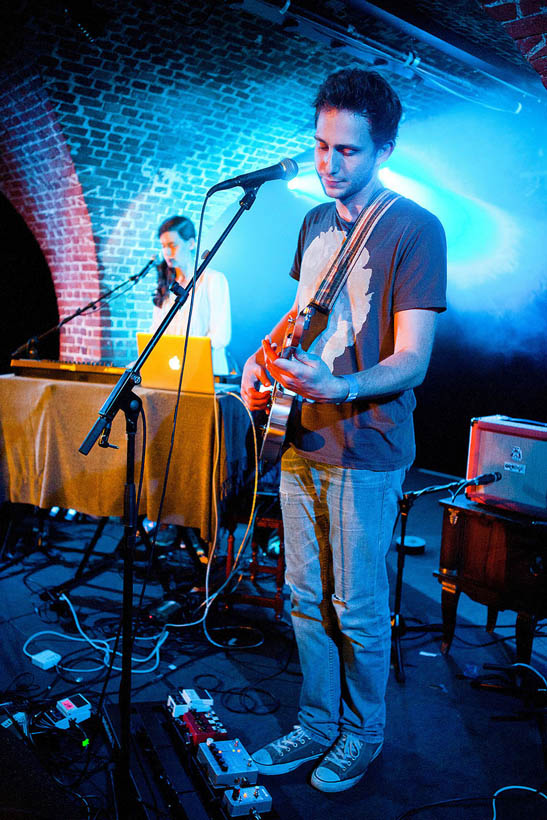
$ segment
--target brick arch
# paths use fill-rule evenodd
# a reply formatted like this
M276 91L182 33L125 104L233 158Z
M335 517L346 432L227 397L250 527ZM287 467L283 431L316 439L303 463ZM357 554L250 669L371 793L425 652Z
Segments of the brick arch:
M23 71L10 75L9 90L3 89L0 99L4 128L1 140L0 188L35 236L52 274L60 318L65 317L99 296L99 269L90 218L81 187L69 150L39 76L33 72ZM92 361L101 359L101 315L99 311L75 319L62 328L60 340L60 358Z
M517 0L513 2L504 2L504 0L480 0L481 4L489 15L500 22L504 29L515 41L522 54L541 77L543 84L547 89L547 12L544 0Z

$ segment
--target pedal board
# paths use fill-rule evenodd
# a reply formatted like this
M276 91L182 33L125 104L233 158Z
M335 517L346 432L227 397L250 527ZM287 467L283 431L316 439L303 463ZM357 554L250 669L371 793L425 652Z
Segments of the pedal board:
M254 820L280 820L272 805L272 798L264 787L256 784L258 773L257 768L239 740L227 740L210 737L211 732L224 739L227 733L214 712L194 714L192 709L175 719L167 705L138 702L131 705L131 779L135 796L135 820L156 820L159 815L184 820L228 820L233 817L250 817ZM120 727L119 706L109 704L105 709L103 724L107 737L114 752L119 752ZM208 735L204 741L196 744L201 732Z
M158 816L172 817L178 820L211 820L211 816L204 807L202 799L198 795L193 781L183 764L184 757L175 753L164 707L156 703L133 703L131 709L132 730L130 756L130 774L135 806L134 818L140 820L157 820ZM109 704L104 708L103 727L115 757L120 749L120 717L118 704Z

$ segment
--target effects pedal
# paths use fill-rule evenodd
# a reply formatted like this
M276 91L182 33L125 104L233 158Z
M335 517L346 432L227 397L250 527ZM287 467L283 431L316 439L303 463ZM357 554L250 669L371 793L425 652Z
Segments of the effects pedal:
M258 777L258 768L237 737L233 740L216 742L210 739L206 742L199 745L197 751L197 760L204 768L210 783L216 787L224 787L231 786L240 787L256 784Z
M187 730L191 737L194 747L209 740L226 740L228 735L227 731L213 709L205 713L196 711L192 709L182 715L182 720L186 726Z
M179 691L168 696L166 705L169 712L173 718L178 718L185 714L190 708L187 702L182 697Z
M193 689L185 689L179 690L184 702L188 704L189 708L201 712L207 712L213 706L214 701L208 690L197 687Z
M71 697L67 697L57 701L56 706L57 710L65 717L72 721L79 723L89 718L91 714L91 704L82 694L76 694Z
M253 786L229 789L224 792L222 802L223 806L230 817L237 817L249 815L252 812L259 813L267 813L272 808L272 800L271 796L265 787L261 785L253 785Z
M171 713L172 717L176 718L181 716L190 710L197 712L209 712L212 708L214 702L212 697L208 691L200 688L194 689L179 689L175 692L169 695L167 699L167 709Z
M45 717L55 728L63 730L68 730L71 724L78 724L88 719L91 715L91 704L83 695L78 694L58 700L55 706L44 713Z

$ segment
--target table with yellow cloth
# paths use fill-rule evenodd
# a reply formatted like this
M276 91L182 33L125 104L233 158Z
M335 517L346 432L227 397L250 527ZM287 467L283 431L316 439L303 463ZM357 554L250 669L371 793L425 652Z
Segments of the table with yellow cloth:
M114 419L109 441L120 449L102 448L96 443L86 457L78 449L98 417L98 412L110 394L113 385L84 382L24 377L9 374L0 376L0 502L26 503L45 509L55 506L74 509L92 516L122 516L126 465L125 417L120 411ZM213 396L184 393L181 399L174 446L162 518L164 522L198 528L204 541L212 541L215 527L215 497L222 505L236 492L254 458L249 418L239 399L224 392ZM147 427L144 479L139 513L156 521L171 436L176 395L173 391L134 388L142 400ZM136 447L135 484L139 480L142 444L142 424L139 419ZM218 463L216 467L215 428L218 432Z

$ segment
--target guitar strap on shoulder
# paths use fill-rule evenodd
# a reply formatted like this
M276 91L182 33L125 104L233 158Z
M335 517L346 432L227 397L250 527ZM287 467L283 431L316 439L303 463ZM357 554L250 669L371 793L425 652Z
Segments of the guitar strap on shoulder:
M375 196L369 205L362 211L343 242L327 273L323 279L310 305L324 314L328 314L344 285L356 259L367 242L377 224L392 205L401 197L397 194L387 189L381 189Z

